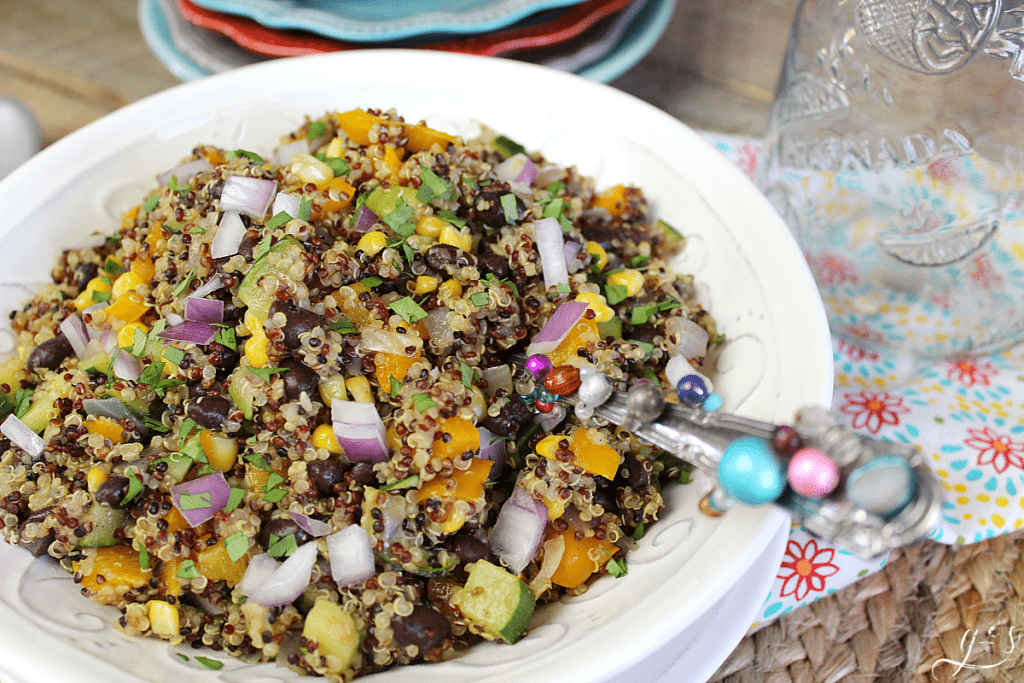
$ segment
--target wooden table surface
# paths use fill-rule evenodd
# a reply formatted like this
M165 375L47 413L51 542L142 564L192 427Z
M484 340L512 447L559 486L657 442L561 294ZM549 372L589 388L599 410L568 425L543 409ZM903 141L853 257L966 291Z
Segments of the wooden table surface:
M178 81L151 52L141 34L137 19L138 5L131 0L0 0L0 96L14 96L28 105L38 116L45 146L89 122L132 101L175 85ZM796 0L679 0L668 30L647 57L612 84L650 102L695 127L756 135L762 132Z

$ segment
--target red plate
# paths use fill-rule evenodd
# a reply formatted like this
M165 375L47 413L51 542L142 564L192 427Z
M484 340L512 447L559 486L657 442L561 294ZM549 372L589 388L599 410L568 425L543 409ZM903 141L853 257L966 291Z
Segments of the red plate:
M588 0L564 10L549 10L555 18L530 25L532 17L503 30L467 38L434 42L404 44L400 46L488 56L506 55L516 51L549 46L575 38L602 19L623 10L631 0ZM241 46L255 53L271 57L283 57L384 46L391 47L399 46L393 41L384 44L345 42L324 37L306 31L273 29L248 18L209 10L186 0L177 0L179 10L184 18L194 25L223 34Z

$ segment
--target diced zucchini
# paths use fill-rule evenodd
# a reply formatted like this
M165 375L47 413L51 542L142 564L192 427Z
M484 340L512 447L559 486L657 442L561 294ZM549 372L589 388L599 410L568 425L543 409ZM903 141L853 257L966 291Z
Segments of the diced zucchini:
M0 364L0 385L6 384L10 387L11 391L6 394L7 398L12 399L19 388L21 380L26 378L23 361L16 356L7 360Z
M304 638L318 642L317 652L321 655L332 655L340 661L333 664L330 668L330 673L339 673L353 667L358 657L361 636L351 615L338 604L322 597L316 601L306 617L302 634Z
M251 420L253 416L254 412L252 381L256 376L244 368L246 367L238 366L227 380L227 385L229 396L238 408L242 411L243 415L246 420Z
M238 295L252 313L262 321L266 320L273 298L260 286L260 282L266 274L277 274L268 258L271 253L280 253L292 247L302 248L301 243L293 237L285 236L271 247L269 252L258 259L252 266L243 279L238 291Z
M458 609L471 622L481 627L489 634L511 644L519 640L524 634L535 607L535 596L526 583L506 570L481 559L475 563L463 588L459 590L456 599Z
M171 453L166 459L168 466L167 470L164 474L163 482L170 487L182 483L195 462L192 459L180 453Z
M73 387L62 377L57 377L44 384L42 389L36 391L32 398L29 409L21 419L30 429L38 434L43 431L52 417L56 416L57 412L53 404L57 399L66 398L70 393Z
M83 517L83 521L92 521L92 530L84 536L77 540L76 545L81 548L102 547L114 546L121 542L114 537L114 531L123 527L128 515L126 510L118 508L113 508L97 504L93 504Z

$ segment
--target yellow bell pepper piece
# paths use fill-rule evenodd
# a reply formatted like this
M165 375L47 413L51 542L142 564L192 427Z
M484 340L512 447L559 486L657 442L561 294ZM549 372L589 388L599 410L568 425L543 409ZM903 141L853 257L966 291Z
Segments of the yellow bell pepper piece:
M433 442L433 456L443 458L452 459L460 457L469 452L478 452L480 448L480 436L479 431L473 423L462 417L455 416L441 420L438 432L442 435Z
M626 201L625 188L621 183L606 190L595 197L594 206L605 208L614 216L620 215L625 211L626 205Z
M140 588L146 585L152 576L151 570L141 568L139 564L139 553L129 545L116 545L96 549L96 556L90 571L82 575L81 586L93 591L98 590L101 584L96 578L101 575L104 579L103 585L111 585L118 589L127 589ZM81 563L73 562L72 566L77 572Z
M107 418L96 418L85 420L83 424L88 432L94 434L98 434L116 444L122 443L124 430L120 425Z
M314 447L323 449L335 454L342 454L343 450L338 441L331 424L321 424L316 427L312 435L312 442Z
M567 588L575 588L582 584L596 572L601 570L618 548L609 541L591 536L580 540L576 539L574 530L571 528L561 533L565 544L563 554L558 566L551 577L552 583Z
M151 308L137 292L129 291L124 294L115 300L106 310L108 318L113 317L125 323L134 322L140 318Z
M472 501L479 500L483 495L485 484L493 463L489 460L474 457L468 469L464 470L455 469L450 478L442 478L436 477L422 485L418 493L418 499L420 503L428 498L452 497Z

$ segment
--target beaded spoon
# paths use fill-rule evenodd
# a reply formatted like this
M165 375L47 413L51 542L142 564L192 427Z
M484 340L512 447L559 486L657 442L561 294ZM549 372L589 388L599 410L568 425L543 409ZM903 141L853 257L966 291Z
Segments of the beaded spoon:
M942 504L941 487L919 451L908 445L868 438L842 425L825 408L811 407L799 410L792 425L778 425L717 411L722 403L698 375L685 375L676 386L680 403L666 402L663 389L653 382L641 379L625 391L614 389L611 379L591 368L553 367L549 357L537 354L528 358L519 354L512 359L521 374L515 386L521 400L546 414L570 405L581 419L593 417L626 429L638 438L698 467L716 483L700 502L700 512L717 518L735 504L781 506L810 533L867 560L924 538L939 521Z

